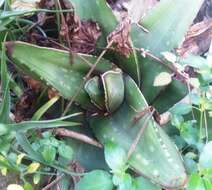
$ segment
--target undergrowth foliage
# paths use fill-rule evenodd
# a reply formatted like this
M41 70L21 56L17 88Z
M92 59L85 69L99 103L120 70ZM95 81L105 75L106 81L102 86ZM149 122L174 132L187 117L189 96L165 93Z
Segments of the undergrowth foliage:
M8 176L12 172L17 175L18 181L13 181L8 185L7 190L55 189L98 190L109 190L116 189L120 190L203 189L208 190L212 189L212 86L212 47L201 56L187 53L185 42L181 47L182 41L201 7L203 0L196 0L192 5L189 1L181 0L176 1L168 0L161 0L135 24L130 13L124 12L118 17L105 0L76 0L25 2L16 0L12 1L0 1L1 78L0 121L0 168L3 176Z

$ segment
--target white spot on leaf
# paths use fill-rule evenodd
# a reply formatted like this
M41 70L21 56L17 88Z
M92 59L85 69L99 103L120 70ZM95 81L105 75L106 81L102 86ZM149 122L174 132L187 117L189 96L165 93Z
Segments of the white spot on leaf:
M166 72L161 72L160 74L156 76L154 81L153 86L163 86L167 85L172 82L171 74L170 74Z

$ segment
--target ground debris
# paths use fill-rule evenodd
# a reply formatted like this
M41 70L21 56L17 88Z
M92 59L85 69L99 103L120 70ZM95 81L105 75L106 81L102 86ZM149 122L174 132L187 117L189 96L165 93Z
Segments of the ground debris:
M211 39L212 39L212 18L211 18L195 24L191 26L181 46L177 49L177 53L182 56L186 56L189 54L193 54L200 55L206 52L209 48Z
M36 103L37 92L36 94L35 91L29 88L27 90L26 88L24 92L18 101L15 106L14 114L15 118L15 122L20 122L27 119L31 118L34 111L33 105Z
M114 31L109 34L107 38L108 43L112 41L113 41L113 45L115 46L115 51L116 51L121 54L127 57L129 56L132 51L132 49L130 43L129 37L130 27L131 23L129 18L127 17L126 16L123 20Z
M101 34L101 31L99 25L95 22L91 20L87 21L81 21L79 17L73 14L69 13L66 16L66 23L62 23L60 34L61 36L65 38L66 35L69 35L70 43L70 47L69 47L72 52L79 53L90 53L95 50L96 43L99 38Z

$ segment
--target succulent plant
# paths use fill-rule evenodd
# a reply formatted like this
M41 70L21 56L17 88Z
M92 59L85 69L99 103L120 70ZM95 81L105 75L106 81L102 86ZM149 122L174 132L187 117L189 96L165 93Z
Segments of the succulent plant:
M87 114L86 122L92 130L92 134L99 140L103 146L111 142L123 149L128 155L126 162L133 171L145 177L162 188L173 189L180 188L184 186L187 180L187 176L179 153L176 147L170 138L159 125L155 120L149 107L149 104L154 106L159 110L165 111L172 106L183 97L187 93L186 86L178 80L172 80L171 83L165 86L153 86L154 80L156 76L163 72L173 73L171 63L163 59L163 52L173 51L181 42L189 26L195 17L203 1L204 0L198 0L191 5L189 1L181 0L176 1L168 0L163 0L148 14L137 24L130 25L129 38L131 48L129 56L122 55L116 51L110 50L105 54L103 58L99 59L99 48L107 46L107 36L114 31L117 26L118 22L111 9L107 4L105 0L92 0L88 1L76 0L70 0L74 7L76 15L85 20L91 20L97 22L101 29L102 34L97 43L95 55L82 54L78 53L71 54L67 51L60 50L51 48L41 47L18 41L5 43L9 57L18 69L58 91L60 95L66 99L73 99ZM83 149L90 159L104 154L101 150L91 150L89 146ZM4 131L5 127L0 127L3 135L9 131ZM78 151L76 147L75 152L75 158L79 158ZM64 123L62 125L76 125L79 123ZM85 77L89 73L92 68L93 71L89 78ZM31 127L23 127L23 133ZM103 159L102 168L107 168ZM46 123L36 123L42 127ZM2 123L6 123L6 119L1 119ZM57 124L54 123L55 127L59 125L61 121ZM70 65L70 56L73 63ZM97 166L92 169L100 169ZM84 129L80 130L85 133Z

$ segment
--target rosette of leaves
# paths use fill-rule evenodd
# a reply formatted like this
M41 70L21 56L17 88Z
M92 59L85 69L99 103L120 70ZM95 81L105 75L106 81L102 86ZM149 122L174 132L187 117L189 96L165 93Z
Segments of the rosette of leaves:
M73 64L70 64L70 56L69 52L48 48L40 47L21 42L13 42L7 43L8 55L16 66L21 70L35 78L42 81L48 86L55 88L64 98L69 99L74 98L75 102L87 112L95 112L89 115L87 120L95 137L105 146L111 142L120 148L123 153L123 165L114 164L115 159L108 159L108 154L116 157L115 149L111 149L110 154L105 150L105 157L107 163L116 177L120 173L125 172L127 168L131 169L140 174L159 186L170 189L180 188L185 185L187 177L179 154L171 140L152 117L151 112L146 112L139 117L137 116L148 107L147 101L152 104L158 105L158 102L165 102L164 106L168 109L187 93L186 88L180 81L174 80L164 86L154 87L153 85L155 77L162 72L171 74L174 72L168 65L159 63L162 58L161 52L170 51L178 46L190 24L191 24L201 5L202 0L195 1L195 4L188 6L188 2L183 0L177 1L163 0L139 23L147 29L147 32L137 25L132 25L129 37L130 44L132 49L127 57L111 50L105 57L100 59L93 71L92 76L89 80L85 81L84 78L98 59L98 55L75 54L71 56ZM92 0L88 2L71 0L75 9L76 13L81 19L92 20L98 23L103 34L97 44L97 48L106 46L106 38L116 27L118 23L112 11L107 5L105 1L99 0ZM99 179L107 184L106 189L112 189L111 180L111 176L107 173L93 173L90 178L85 176L83 179L94 179L93 175L99 177ZM113 184L117 186L121 189L121 182L123 178L113 178ZM123 182L130 181L128 175L123 175L127 178ZM163 111L162 106L156 106ZM94 189L100 187L97 185ZM81 189L86 186L82 185ZM87 183L83 181L79 183Z

